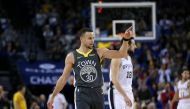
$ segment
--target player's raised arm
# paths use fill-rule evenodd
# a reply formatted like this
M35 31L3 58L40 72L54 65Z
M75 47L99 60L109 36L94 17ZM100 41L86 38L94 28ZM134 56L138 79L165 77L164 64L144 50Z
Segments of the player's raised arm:
M56 84L55 88L50 99L48 101L47 106L48 104L48 109L53 109L52 105L53 103L54 97L62 90L66 83L68 78L69 78L72 68L74 62L74 58L72 53L69 53L66 58L65 61L65 66L62 74L58 80Z
M116 50L110 50L106 48L99 48L97 49L98 53L101 58L110 58L108 59L116 58L120 58L124 57L128 55L128 42L132 39L134 39L134 34L131 30L132 27L131 27L127 29L125 33L119 35L122 37L123 42L119 50L118 51Z

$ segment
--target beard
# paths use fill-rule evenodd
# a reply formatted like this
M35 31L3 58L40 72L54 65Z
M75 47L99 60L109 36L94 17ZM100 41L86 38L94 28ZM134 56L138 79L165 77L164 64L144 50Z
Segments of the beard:
M93 45L88 45L86 47L89 49L91 49L95 46Z
M134 57L134 51L130 50L128 50L128 55L132 57Z
M87 46L88 49L92 49L94 47L90 46Z

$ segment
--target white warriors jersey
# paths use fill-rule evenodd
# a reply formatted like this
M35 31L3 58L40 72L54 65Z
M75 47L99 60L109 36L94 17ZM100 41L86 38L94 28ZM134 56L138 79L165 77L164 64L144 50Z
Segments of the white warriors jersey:
M189 95L190 93L189 94L188 84L190 81L190 80L188 80L184 82L180 81L178 82L177 86L179 93L179 98L182 98ZM179 103L190 103L190 98L186 99L183 99L179 100Z
M122 87L125 91L132 91L132 85L133 71L133 66L132 61L130 56L126 57L128 58L121 58L120 68L119 69L119 73L118 80ZM115 73L111 71L110 72L110 81L112 81L112 76L111 78L112 73Z

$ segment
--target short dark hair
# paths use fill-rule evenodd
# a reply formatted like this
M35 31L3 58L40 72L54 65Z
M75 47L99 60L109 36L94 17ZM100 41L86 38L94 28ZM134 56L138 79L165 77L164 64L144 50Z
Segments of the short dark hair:
M26 85L21 84L19 85L18 85L17 89L18 91L22 90L25 86Z
M86 32L91 32L93 31L89 28L85 28L87 27L83 28L82 29L78 31L77 36L78 37L83 37Z
M187 66L185 64L182 68L183 71L188 71L189 70Z
M179 71L179 74L181 74L185 71L188 71L189 73L189 68L188 70L187 66L183 66Z

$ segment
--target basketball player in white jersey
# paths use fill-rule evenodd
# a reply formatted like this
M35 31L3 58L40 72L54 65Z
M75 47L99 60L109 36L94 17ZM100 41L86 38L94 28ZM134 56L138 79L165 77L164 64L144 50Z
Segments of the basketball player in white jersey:
M131 57L129 54L124 58L114 59L113 58L111 62L110 79L110 87L108 92L109 102L110 109L133 109L134 99L132 90L132 86L133 70L133 66L132 62ZM127 43L129 43L128 52L130 52L133 53L136 47L134 39L132 39Z
M181 75L182 77L182 79L178 82L176 87L177 89L173 98L171 102L170 109L173 109L173 106L174 102L179 101L178 104L177 109L190 109L190 82L189 78L190 74L189 76L189 71L190 70L184 69Z

